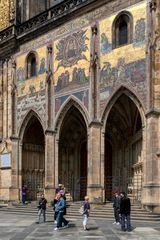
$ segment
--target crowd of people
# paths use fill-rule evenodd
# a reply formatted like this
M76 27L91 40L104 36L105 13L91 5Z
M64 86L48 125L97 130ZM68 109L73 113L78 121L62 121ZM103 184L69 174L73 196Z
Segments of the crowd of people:
M113 195L113 205L115 221L113 224L120 225L122 231L131 231L131 221L130 217L131 211L131 204L130 199L126 196L125 192L120 192L120 194L119 195L116 191ZM59 184L55 191L55 197L52 203L52 205L54 212L54 222L55 226L54 231L59 230L70 227L69 226L69 221L65 219L64 215L66 215L66 201L65 190L64 185L60 184ZM88 220L90 213L90 206L89 197L85 196L83 203L82 201L81 210L79 210L79 211L83 217L83 221L82 223L84 231L85 231L89 230L87 224L88 224ZM44 223L46 220L46 210L47 200L44 195L45 194L41 194L41 197L38 203L38 217L37 224L41 223L41 219ZM27 187L23 185L22 190L22 203L25 204L26 198Z
M54 222L55 226L54 231L59 230L70 227L69 226L69 221L64 218L64 215L66 215L66 203L65 190L64 185L60 184L59 185L57 189L56 187L55 196L55 197L52 203L52 205L54 212ZM42 222L45 222L46 220L46 216L45 211L46 213L46 207L47 201L43 194L42 194L37 207L38 207L38 219L36 223L38 224L41 223L41 219L42 217ZM83 227L84 231L88 230L87 225L89 215L90 211L90 207L89 198L88 196L85 196L84 201L82 204L83 208L83 214L82 212L83 218Z

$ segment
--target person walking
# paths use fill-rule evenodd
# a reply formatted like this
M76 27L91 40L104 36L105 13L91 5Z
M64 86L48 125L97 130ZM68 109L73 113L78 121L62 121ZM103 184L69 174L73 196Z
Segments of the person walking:
M120 219L119 215L120 211L120 197L116 191L114 194L113 202L113 206L114 212L115 222L112 224L116 224L119 225L120 223Z
M120 195L121 199L120 202L120 206L121 222L121 230L124 231L131 231L131 219L130 221L131 206L130 199L127 197L126 196L125 192L121 192ZM125 219L126 221L127 225L127 229L125 226Z
M66 206L66 203L60 192L58 192L57 195L57 203L55 205L55 211L57 224L55 228L54 229L54 230L58 230L62 229L62 225L63 223L63 228L67 228L69 227L68 225L69 221L67 221L64 217L65 210Z
M89 230L87 227L88 220L90 212L90 208L89 197L87 196L86 195L84 200L86 201L83 202L83 206L84 210L83 215L84 219L83 217L83 227L84 231Z
M51 206L53 206L54 214L54 222L56 225L57 221L58 220L56 220L58 212L55 211L56 205L58 201L57 197L57 193L53 201L53 205Z
M41 199L39 200L38 211L38 219L37 223L39 224L41 219L41 214L43 217L43 222L47 221L46 220L46 207L47 201L44 196L44 194L41 194Z

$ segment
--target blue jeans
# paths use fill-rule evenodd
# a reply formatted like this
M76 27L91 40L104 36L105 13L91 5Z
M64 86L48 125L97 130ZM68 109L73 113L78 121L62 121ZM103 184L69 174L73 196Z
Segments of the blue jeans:
M57 215L57 219L56 217L57 223L57 228L63 227L62 226L62 224L63 222L65 227L68 223L68 221L63 217L64 213L65 212L59 211Z
M26 195L22 195L22 203L25 204L26 200Z
M130 218L130 214L121 214L121 229L124 230L125 230L125 218L127 222L127 230L131 230L131 223Z

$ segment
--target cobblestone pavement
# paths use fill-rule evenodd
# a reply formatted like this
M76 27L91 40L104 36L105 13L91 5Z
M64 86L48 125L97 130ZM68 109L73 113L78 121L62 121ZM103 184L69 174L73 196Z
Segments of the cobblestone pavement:
M103 239L110 240L160 240L160 224L158 223L155 224L151 223L137 223L139 222L132 223L134 229L130 232L123 232L120 230L120 226L116 226L112 224L112 222L107 221L99 219L99 220L90 219L89 224L89 231L83 231L82 226L82 219L70 219L69 228L60 230L58 231L54 231L54 225L52 219L47 219L46 223L36 224L34 216L18 215L0 212L0 240L42 240L40 239L47 240L85 240L105 240Z

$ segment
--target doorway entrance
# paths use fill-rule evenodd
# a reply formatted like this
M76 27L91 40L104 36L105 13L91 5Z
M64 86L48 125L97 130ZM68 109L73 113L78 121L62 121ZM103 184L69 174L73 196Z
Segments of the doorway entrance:
M141 201L142 183L142 178L143 174L142 169L142 123L140 113L137 107L133 101L126 95L122 94L117 100L110 111L106 124L105 145L105 192L106 200L112 200L112 194L115 192L125 191L131 197L134 202Z
M78 200L82 200L86 194L87 190L87 133L86 124L82 115L76 107L72 106L66 115L63 121L62 126L60 130L59 147L59 183L65 184L64 185L67 193L71 195L71 197L74 201Z
M45 164L45 153L44 136L43 129L40 123L37 118L33 116L28 123L24 133L23 139L22 152L22 185L25 185L27 188L27 200L31 201L36 200L38 195L44 192L44 186Z

